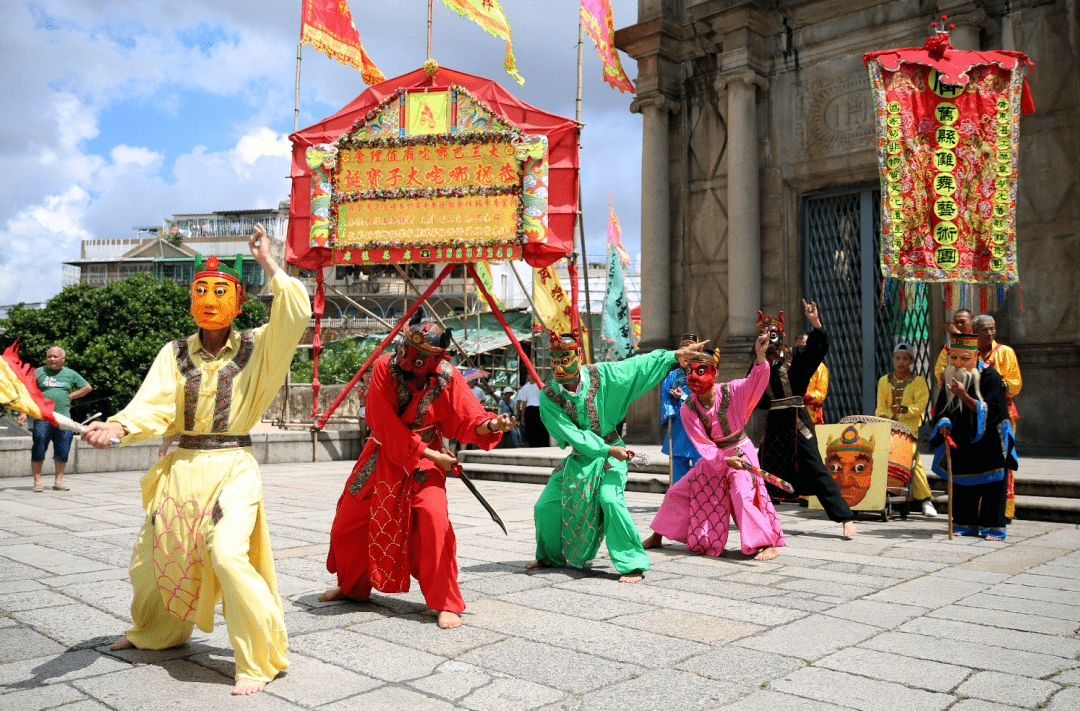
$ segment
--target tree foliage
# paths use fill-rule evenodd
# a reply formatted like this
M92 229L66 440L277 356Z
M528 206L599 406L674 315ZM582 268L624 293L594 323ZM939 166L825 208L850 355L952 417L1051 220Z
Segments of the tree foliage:
M332 384L338 382L348 382L356 373L374 350L374 344L361 345L360 341L351 339L346 341L338 342L322 351L319 358L319 379L321 384ZM311 383L313 374L313 360L300 360L301 353L298 349L292 364L292 382L297 383Z
M72 416L77 422L98 411L108 416L123 408L135 394L158 352L167 342L193 334L198 329L190 313L190 290L172 281L156 281L150 274L138 274L97 289L84 284L67 287L49 301L44 309L27 309L20 304L11 308L0 325L8 330L0 336L0 350L19 339L19 358L36 367L45 364L45 352L54 345L62 346L67 353L66 366L80 373L94 389L90 394L72 402ZM241 330L261 325L267 321L267 309L261 302L250 300L243 305L243 313L234 322L234 327Z

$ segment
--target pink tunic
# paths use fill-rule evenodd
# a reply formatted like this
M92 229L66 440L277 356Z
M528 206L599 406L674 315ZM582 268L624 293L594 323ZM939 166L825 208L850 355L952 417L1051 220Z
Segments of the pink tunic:
M770 369L767 362L754 367L747 378L716 385L713 407L705 408L694 394L681 407L681 421L702 458L686 476L669 489L651 526L654 531L667 538L685 543L692 550L714 556L721 554L727 541L729 529L729 517L733 517L740 533L742 551L749 555L766 546L786 546L781 527L763 481L749 471L731 469L724 460L740 453L755 467L759 466L756 449L742 433L743 427L768 384Z

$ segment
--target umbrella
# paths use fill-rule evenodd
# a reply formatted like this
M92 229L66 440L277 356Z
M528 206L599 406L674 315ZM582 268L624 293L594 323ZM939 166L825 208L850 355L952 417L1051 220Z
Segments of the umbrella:
M486 370L475 368L472 368L461 371L466 382L471 383L489 377L490 373Z

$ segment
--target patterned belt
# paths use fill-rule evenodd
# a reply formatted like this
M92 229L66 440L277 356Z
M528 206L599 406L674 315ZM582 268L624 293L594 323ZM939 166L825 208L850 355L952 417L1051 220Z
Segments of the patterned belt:
M745 437L744 429L740 429L729 435L714 441L718 448L725 449L733 445L740 443Z
M251 447L252 443L250 435L235 435L217 434L195 435L182 434L178 445L179 449L210 450Z
M773 400L770 405L770 410L784 409L789 408L805 408L805 404L803 401L801 396L793 396L787 398L777 399Z
M605 444L611 445L624 446L624 444L617 430L615 430L604 436L602 438ZM572 454L578 456L586 456L586 455L576 450L572 450Z
M435 441L439 443L441 450L442 436L437 423L419 427L409 426L409 429L420 436L425 443Z

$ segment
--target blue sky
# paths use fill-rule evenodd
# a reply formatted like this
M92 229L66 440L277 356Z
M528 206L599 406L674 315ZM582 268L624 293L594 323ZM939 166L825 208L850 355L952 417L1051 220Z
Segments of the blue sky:
M296 47L299 35L300 0L85 2L79 0L12 3L0 28L0 89L9 100L0 105L0 304L45 300L59 291L61 262L78 257L81 239L133 237L132 227L158 224L170 214L273 206L287 197ZM503 0L513 29L515 54L526 85L520 88L501 70L504 44L436 2L434 10L433 56L441 65L494 79L518 97L542 109L573 117L576 73L577 1ZM613 192L628 251L638 253L641 118L627 111L633 96L613 90L601 81L601 65L588 38L585 42L582 177L589 255L604 255L608 192ZM368 53L389 78L419 68L425 57L426 1L350 0L354 20ZM301 83L301 128L334 113L366 88L358 72L304 46ZM615 2L616 28L636 22L636 2ZM635 61L622 56L629 77L636 77Z

